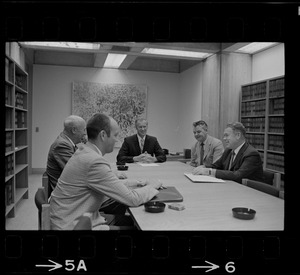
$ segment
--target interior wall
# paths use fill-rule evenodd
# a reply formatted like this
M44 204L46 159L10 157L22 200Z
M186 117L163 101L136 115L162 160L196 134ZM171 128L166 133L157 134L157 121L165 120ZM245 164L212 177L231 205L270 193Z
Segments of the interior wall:
M219 133L219 137L222 138L224 130L227 124L233 122L239 121L240 115L240 104L241 86L250 82L251 82L251 69L252 65L250 56L245 54L231 53L222 53L221 58L221 75L220 98L220 110Z
M282 43L269 49L253 55L252 60L252 82L263 80L275 77L285 75L285 62L284 43Z
M62 131L64 119L71 114L71 93L73 81L82 81L103 83L146 84L148 87L148 99L147 118L149 123L148 134L152 135L157 137L162 148L168 148L172 151L176 151L178 147L178 111L179 79L178 74L134 71L107 69L38 65L34 65L33 72L33 108L32 159L32 168L45 168L46 164L48 151L50 146L59 133ZM114 152L105 156L108 161L115 162L117 153L120 148L116 148Z
M179 121L178 128L175 130L178 132L179 142L178 152L183 152L183 149L190 149L195 140L193 134L192 122L202 119L201 118L202 94L202 78L203 64L201 63L185 71L180 74L180 86L179 105L178 109L179 117Z

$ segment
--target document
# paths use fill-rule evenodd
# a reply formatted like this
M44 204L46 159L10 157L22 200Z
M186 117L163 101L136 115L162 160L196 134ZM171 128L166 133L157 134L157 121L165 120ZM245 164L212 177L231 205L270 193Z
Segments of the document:
M216 178L211 176L201 175L194 175L190 173L184 173L185 176L188 177L191 181L196 182L205 182L220 183L224 183L225 181L221 179Z
M145 163L139 162L138 164L141 166L147 167L158 166L160 166L158 164L154 163Z

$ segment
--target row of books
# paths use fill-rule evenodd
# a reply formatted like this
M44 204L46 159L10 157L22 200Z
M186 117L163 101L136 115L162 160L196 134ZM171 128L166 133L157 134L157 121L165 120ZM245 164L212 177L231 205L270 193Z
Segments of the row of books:
M14 77L12 76L14 76L14 72L13 63L11 63L6 57L5 60L5 80L12 82L13 82Z
M25 90L26 90L26 84L27 86L26 80L26 76L22 75L16 75L15 82L16 85L21 88Z
M14 172L14 160L13 155L9 155L5 157L5 177L12 175Z
M242 117L241 122L245 127L247 132L264 132L265 128L265 118L263 117L260 117L256 118L243 118Z
M242 87L242 100L248 100L257 98L261 98L266 97L266 82L262 82L264 83L260 83L247 86Z
M13 183L14 182L10 181L6 183L5 188L5 198L6 206L7 206L13 203Z
M15 99L16 103L15 101L15 105L16 107L26 109L26 106L24 106L24 94L16 92Z
M15 127L18 128L26 128L25 116L25 112L15 112Z
M284 96L284 78L280 78L282 79L272 80L270 81L269 86L269 97L273 97Z
M284 98L276 98L278 99L274 99L270 100L269 107L269 114L284 114Z
M13 132L6 132L5 147L5 152L9 152L13 150Z
M12 105L12 87L7 85L5 85L5 104L8 105Z
M282 172L284 172L284 155L277 154L273 154L269 153L267 155L267 160L266 167L270 169L275 170Z
M272 135L270 135L268 141L268 149L270 150L284 152L284 136Z
M259 101L254 101L246 102L242 102L242 106L241 115L244 116L259 115L263 115L265 114L265 110L266 104L265 100L261 100Z
M259 149L264 149L264 135L262 134L251 134L247 133L247 137L246 135L248 141L254 148Z
M269 132L278 133L284 133L284 117L269 117Z
M10 109L6 108L5 119L5 128L7 129L11 129L12 127L12 109Z

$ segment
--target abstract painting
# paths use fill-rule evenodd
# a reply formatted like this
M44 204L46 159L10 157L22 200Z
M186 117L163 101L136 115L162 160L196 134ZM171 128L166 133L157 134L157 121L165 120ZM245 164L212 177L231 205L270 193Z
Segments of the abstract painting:
M120 142L115 147L120 147L124 139L124 138L135 133L135 119L138 117L147 117L147 85L123 84L110 84L86 82L73 82L72 97L72 114L80 116L87 121L94 113L104 113L114 118L119 125L121 130L119 137Z

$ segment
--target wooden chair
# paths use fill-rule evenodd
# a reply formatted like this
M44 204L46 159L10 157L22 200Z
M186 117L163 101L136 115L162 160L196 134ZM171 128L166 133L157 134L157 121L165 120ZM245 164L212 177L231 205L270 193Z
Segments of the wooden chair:
M50 205L48 202L48 198L44 187L39 187L35 195L35 203L38 209L38 229L41 230L49 230L51 229L50 224ZM87 216L83 215L82 216L78 218L78 222L74 228L73 230L91 230L92 228L91 218Z
M264 170L263 173L263 181L258 181L247 179L242 179L242 184L255 189L271 195L277 197L279 197L280 186L281 182L281 177L280 173L274 172L275 173L268 171Z
M51 185L50 187L49 182L48 176L46 171L45 171L42 176L42 185L45 189L45 193L47 196L47 200L50 196L52 191Z
M50 206L48 203L48 198L46 194L44 186L40 188L39 187L35 195L35 203L38 209L38 229L41 230L50 230Z

